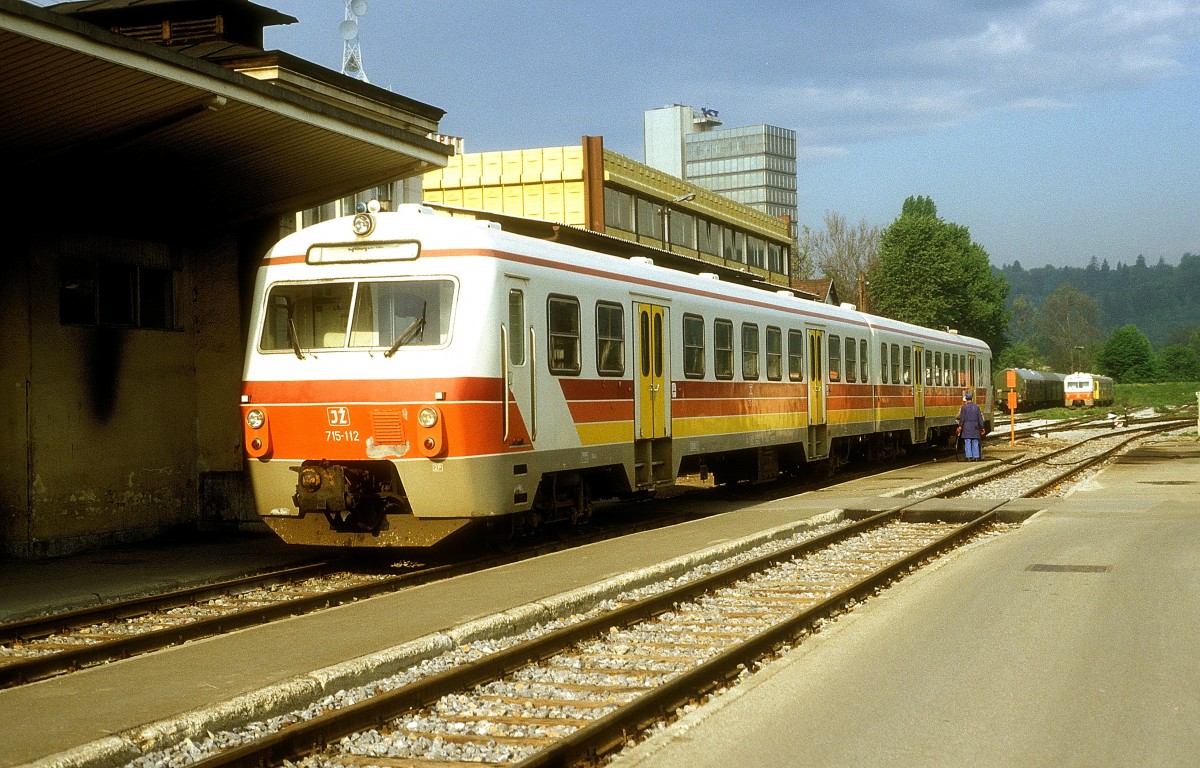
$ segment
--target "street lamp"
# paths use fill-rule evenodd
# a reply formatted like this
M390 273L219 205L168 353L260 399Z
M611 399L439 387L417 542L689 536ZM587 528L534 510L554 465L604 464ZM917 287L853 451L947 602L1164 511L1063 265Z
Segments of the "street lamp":
M1078 370L1076 366L1075 359L1076 361L1075 354L1076 349L1081 353L1084 351L1084 346L1077 345L1073 347L1071 355L1071 362L1072 372L1076 372ZM1079 359L1082 363L1082 353Z
M661 205L662 224L663 228L662 237L662 246L663 250L669 250L669 213L671 208L675 205L682 202L693 200L696 196L694 192L690 192L678 196L667 202Z

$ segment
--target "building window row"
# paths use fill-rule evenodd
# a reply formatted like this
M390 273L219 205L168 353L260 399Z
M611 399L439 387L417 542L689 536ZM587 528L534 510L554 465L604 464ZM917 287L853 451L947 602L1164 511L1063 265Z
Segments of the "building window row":
M667 209L669 238L664 238L663 225L663 203L613 187L605 187L605 228L623 231L642 238L669 241L670 245L688 249L706 255L769 270L785 275L790 249L786 246L683 210Z

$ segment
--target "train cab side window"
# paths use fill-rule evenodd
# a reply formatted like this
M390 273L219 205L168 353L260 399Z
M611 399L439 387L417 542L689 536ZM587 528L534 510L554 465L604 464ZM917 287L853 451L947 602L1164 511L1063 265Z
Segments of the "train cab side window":
M623 376L625 371L623 306L617 304L601 302L596 304L596 323L597 371L601 376Z
M782 333L780 328L768 326L766 330L765 344L766 348L766 368L767 380L778 381L782 379Z
M508 300L508 329L507 327L509 361L511 365L519 366L525 364L526 353L525 348L525 311L523 291L518 289L510 289Z
M579 375L581 368L580 341L580 312L578 300L573 297L557 296L550 296L548 300L548 364L550 372L557 375Z
M890 358L891 380L892 384L897 384L902 383L900 372L901 368L900 346L893 343L890 347Z
M885 343L880 343L880 384L889 384L889 368L888 345Z
M857 374L857 343L855 339L848 337L845 340L846 383L856 383L858 379Z
M702 378L705 374L704 323L702 318L696 315L684 314L683 322L684 375L688 378Z
M828 381L832 383L842 381L842 365L841 360L842 348L840 335L830 335L828 341Z
M745 380L756 380L760 377L759 367L760 345L759 328L756 324L742 324L742 375Z
M907 385L912 383L912 350L908 345L903 348L902 360L903 358L903 375L902 382Z
M804 351L805 341L803 331L792 329L788 330L788 377L791 382L800 382L804 380Z
M714 369L717 379L730 379L733 375L733 325L730 320L714 320Z

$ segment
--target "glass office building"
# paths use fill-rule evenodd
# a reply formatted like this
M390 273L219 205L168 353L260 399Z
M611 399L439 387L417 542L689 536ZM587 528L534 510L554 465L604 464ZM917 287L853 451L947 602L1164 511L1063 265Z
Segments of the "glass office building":
M714 110L698 110L682 104L646 111L644 118L646 164L775 217L788 217L794 231L797 215L797 187L796 134L794 130L767 125L723 129Z

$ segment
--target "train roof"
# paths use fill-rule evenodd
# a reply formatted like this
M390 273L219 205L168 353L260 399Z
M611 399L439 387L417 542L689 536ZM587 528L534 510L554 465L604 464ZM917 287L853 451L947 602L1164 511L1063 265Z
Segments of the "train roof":
M400 206L397 211L373 213L381 236L394 239L400 228L416 224L430 233L437 232L484 246L511 239L513 251L528 252L551 249L555 262L565 264L563 248L579 263L601 268L617 257L630 262L621 268L622 277L638 277L665 288L681 288L700 293L714 294L714 289L722 296L761 305L794 310L826 320L840 321L947 343L989 350L985 342L950 330L933 329L858 311L853 305L834 305L816 301L802 292L769 283L748 272L704 262L617 238L562 224L448 207L421 204ZM284 237L267 256L304 255L311 244L350 241L350 216L310 226Z
M1014 370L1021 378L1033 380L1060 381L1066 379L1066 374L1049 371L1040 371L1024 368L1008 368L997 373L997 377L1003 377L1008 370Z

